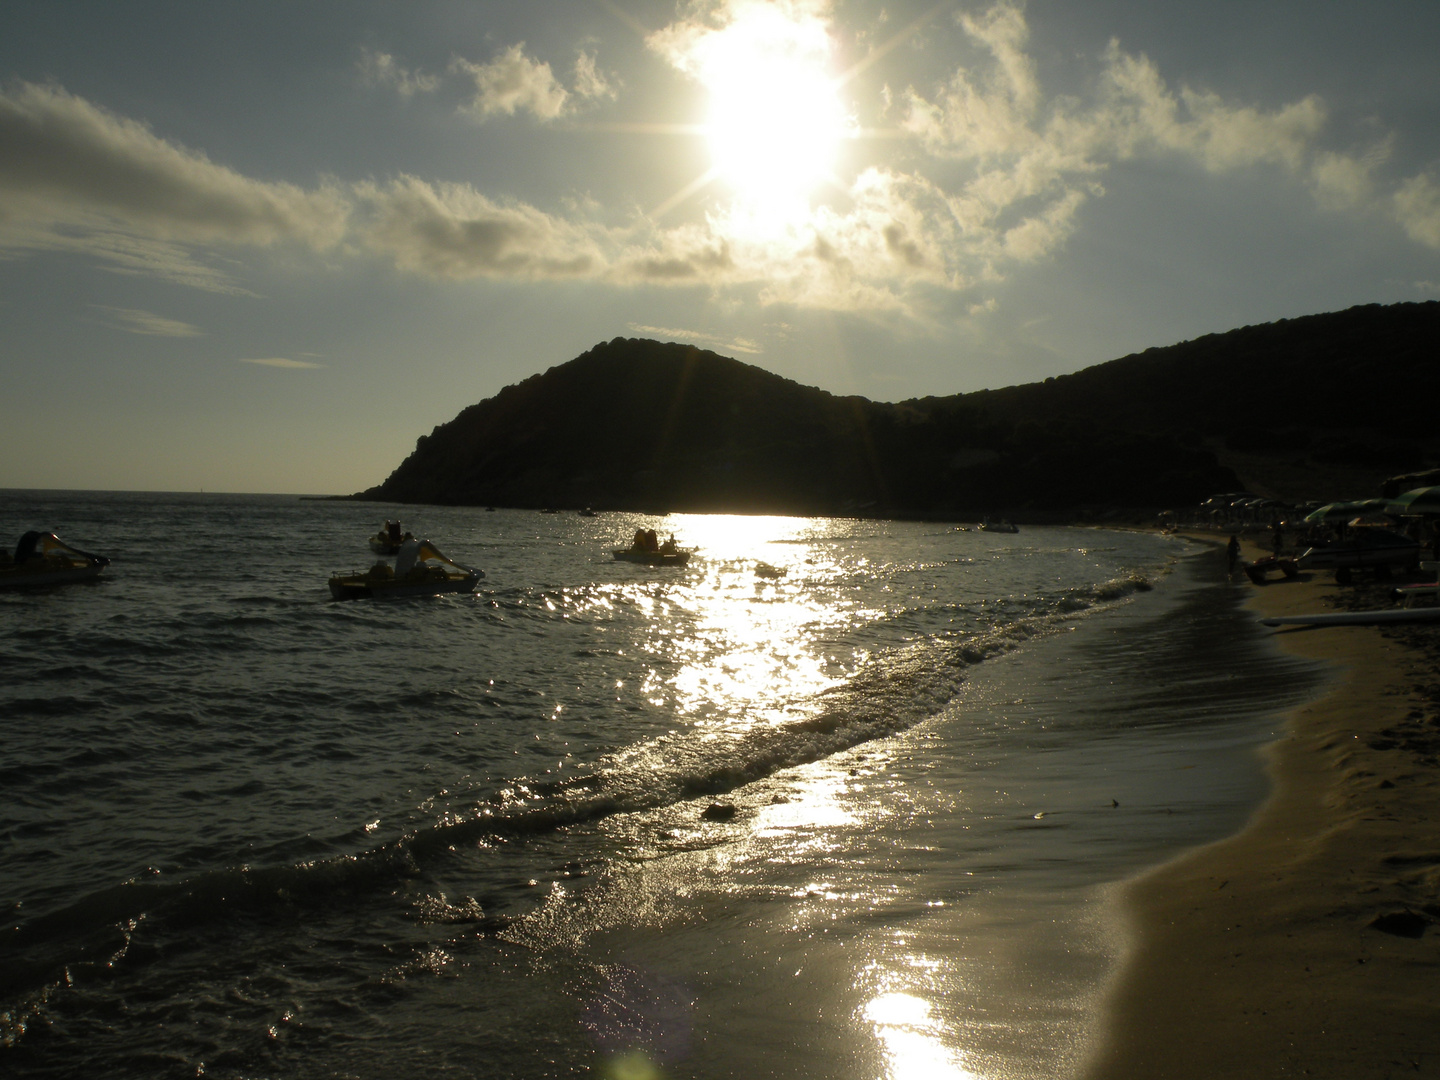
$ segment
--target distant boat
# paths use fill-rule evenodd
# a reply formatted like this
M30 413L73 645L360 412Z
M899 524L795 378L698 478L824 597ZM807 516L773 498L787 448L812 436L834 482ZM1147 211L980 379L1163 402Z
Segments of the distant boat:
M333 574L329 580L329 588L333 598L337 600L396 598L471 592L484 576L483 571L465 566L447 557L428 541L411 538L402 544L394 568L383 562L377 563L367 571Z
M1007 533L1019 533L1018 526L1008 521L1003 520L997 521L991 521L988 517L980 523L980 529L984 531Z
M98 576L110 562L108 558L81 551L65 543L53 534L30 531L21 536L13 556L6 552L0 560L0 588L17 588L53 585L92 579Z
M376 554L389 556L397 554L406 535L399 520L387 520L378 532L369 538L369 547Z
M592 518L597 516L597 512L591 507L585 507L577 512L578 516Z

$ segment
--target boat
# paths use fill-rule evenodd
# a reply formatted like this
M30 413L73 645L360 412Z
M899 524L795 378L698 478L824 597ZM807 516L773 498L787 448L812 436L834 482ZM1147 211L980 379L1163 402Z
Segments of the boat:
M1276 571L1282 574L1285 579L1298 578L1299 570L1295 560L1271 554L1245 564L1244 571L1251 581L1257 585L1266 584L1268 572Z
M1411 608L1405 607L1362 611L1350 611L1266 617L1259 620L1265 626L1321 626L1344 625L1368 625L1390 623L1429 621L1440 619L1440 607Z
M639 549L632 547L623 549L614 549L612 553L616 560L654 566L685 566L691 557L692 551L676 549L672 551Z
M329 588L333 598L339 600L397 598L471 592L484 576L483 571L463 565L444 555L428 541L411 538L402 543L393 569L387 562L377 562L369 570L333 574L329 580Z
M1018 526L1011 522L1003 520L997 521L991 521L988 517L980 523L979 527L982 531L1008 533L1014 534L1019 532Z
M678 548L673 535L661 544L654 529L636 529L632 543L628 548L613 549L612 554L616 560L654 566L683 566L687 564L693 552Z
M387 519L377 533L369 538L369 547L375 554L389 556L396 555L405 539L409 534L404 532L400 521Z
M1418 561L1421 549L1418 542L1407 536L1389 529L1373 527L1354 528L1348 538L1308 548L1298 557L1297 562L1300 570L1322 569L1349 570L1363 568L1395 569L1415 565Z
M14 553L0 552L0 588L16 588L46 586L95 579L111 561L106 557L84 552L67 544L51 533L29 531L22 535Z

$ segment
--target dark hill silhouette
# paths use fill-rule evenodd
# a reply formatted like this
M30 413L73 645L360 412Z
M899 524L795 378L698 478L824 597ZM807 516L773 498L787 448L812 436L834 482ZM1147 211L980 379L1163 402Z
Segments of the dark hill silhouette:
M892 404L834 395L692 346L618 338L466 409L426 437L386 481L358 497L424 503L901 516L948 516L980 512L1065 513L1110 507L1149 508L1186 503L1290 470L1311 478L1350 471L1378 482L1385 474L1435 464L1440 303L1364 307L1237 330L1134 355L1042 383Z

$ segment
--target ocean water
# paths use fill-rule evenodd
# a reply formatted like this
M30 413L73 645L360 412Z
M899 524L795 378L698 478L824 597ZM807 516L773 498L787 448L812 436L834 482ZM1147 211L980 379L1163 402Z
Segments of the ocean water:
M828 519L556 514L464 508L401 508L290 497L0 491L0 530L45 529L114 561L99 582L0 596L0 1073L18 1077L892 1077L1064 1078L1080 1069L1125 942L1106 888L1126 875L1237 828L1266 791L1256 747L1274 737L1283 712L1318 691L1324 673L1277 652L1247 614L1216 553L1158 535L1058 527L1000 535L944 525ZM365 541L387 513L487 576L475 595L334 603L326 576L372 563ZM609 555L642 525L700 549L686 569L638 568Z

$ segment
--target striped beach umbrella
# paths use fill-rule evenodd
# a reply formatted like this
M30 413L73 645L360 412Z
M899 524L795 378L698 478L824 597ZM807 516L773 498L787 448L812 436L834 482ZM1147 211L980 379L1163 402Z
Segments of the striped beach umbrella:
M1430 486L1409 490L1389 501L1385 508L1385 513L1396 516L1429 516L1440 515L1440 486Z
M1328 503L1309 513L1301 520L1308 524L1317 524L1340 521L1346 521L1358 515L1383 511L1387 504L1385 499L1376 498L1356 501L1344 501Z

